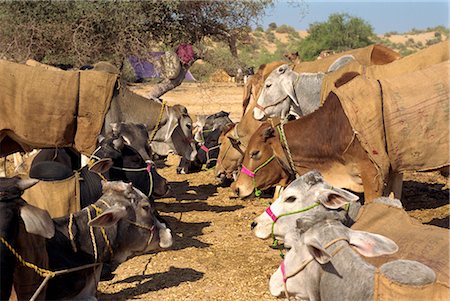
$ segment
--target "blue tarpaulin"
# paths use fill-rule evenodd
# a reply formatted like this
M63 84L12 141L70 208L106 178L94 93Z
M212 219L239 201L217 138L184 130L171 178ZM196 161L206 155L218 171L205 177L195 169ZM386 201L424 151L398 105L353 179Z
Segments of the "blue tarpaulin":
M139 58L135 56L129 56L128 59L134 70L137 79L154 78L160 78L161 76L157 69L155 68L154 64L144 59ZM155 60L160 58L165 52L152 52L148 54L150 54ZM188 71L185 76L185 80L196 81L192 74Z

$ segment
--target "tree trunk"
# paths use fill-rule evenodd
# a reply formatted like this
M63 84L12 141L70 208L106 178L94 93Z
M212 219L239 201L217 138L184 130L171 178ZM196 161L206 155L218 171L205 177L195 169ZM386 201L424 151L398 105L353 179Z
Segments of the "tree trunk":
M238 58L237 45L237 40L236 35L232 34L231 34L228 39L228 46L229 44L230 51L233 57Z
M163 95L167 92L171 90L180 85L183 81L188 70L195 60L187 65L183 64L181 68L180 72L176 78L174 79L163 79L163 81L153 87L150 92L148 92L145 96L148 98L158 98Z

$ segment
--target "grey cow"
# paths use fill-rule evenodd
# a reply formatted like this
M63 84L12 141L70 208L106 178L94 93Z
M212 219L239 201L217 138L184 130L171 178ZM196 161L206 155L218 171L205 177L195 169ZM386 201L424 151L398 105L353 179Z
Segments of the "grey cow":
M289 114L293 115L297 118L311 113L317 109L320 105L320 97L322 84L326 74L322 72L314 73L298 73L292 70L286 63L275 69L268 77L265 82L253 112L253 117L257 120L263 120L268 117L280 117L285 120ZM350 55L345 55L336 60L328 69L327 73L335 71L355 59Z
M305 233L291 232L286 237L286 243L292 247L286 255L282 264L272 276L270 280L270 293L275 296L280 296L284 293L287 297L293 296L298 300L320 300L324 301L331 300L335 301L342 300L373 300L374 290L374 276L376 268L364 261L359 254L369 257L395 253L398 249L397 245L391 240L383 236L362 231L355 231L345 227L339 220L324 215L324 220L314 223L311 227L300 224L300 231L307 229ZM397 260L382 265L379 269L382 274L394 281L406 285L418 286L433 283L436 277L435 273L428 267L416 261L404 260Z

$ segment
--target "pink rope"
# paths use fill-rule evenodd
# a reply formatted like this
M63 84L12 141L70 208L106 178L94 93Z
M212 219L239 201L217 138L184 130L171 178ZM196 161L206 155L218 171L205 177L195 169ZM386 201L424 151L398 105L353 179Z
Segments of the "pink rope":
M284 260L283 260L280 265L282 275L283 279L283 282L286 283L287 281L286 273L285 269L285 265Z
M200 147L203 151L208 152L209 152L209 149L204 145L203 145Z
M276 221L278 218L272 211L270 207L268 207L265 211L273 221L273 222L277 222Z
M255 176L254 172L251 171L244 166L242 166L241 172L249 176L249 177L253 177L251 178L255 177Z

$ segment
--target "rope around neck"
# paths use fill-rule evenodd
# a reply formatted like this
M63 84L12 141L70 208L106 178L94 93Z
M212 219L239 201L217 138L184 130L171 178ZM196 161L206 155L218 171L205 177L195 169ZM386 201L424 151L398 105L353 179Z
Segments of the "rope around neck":
M150 144L153 140L156 134L156 133L159 129L159 128L162 118L164 110L164 109L166 106L166 102L163 100L161 104L161 109L158 118L157 123L153 130L152 131L149 137L148 144Z
M284 130L284 124L282 123L276 127L279 133L281 143L284 149L286 150L287 156L288 161L293 174L294 174L297 179L299 176L299 175L295 167L295 166L289 146L287 140Z
M262 191L257 187L256 182L255 175L257 171L258 171L270 163L275 157L275 155L273 155L255 169L254 171L249 170L248 168L243 165L242 164L241 172L252 178L252 181L255 193L255 196L259 197L260 195L261 197Z

